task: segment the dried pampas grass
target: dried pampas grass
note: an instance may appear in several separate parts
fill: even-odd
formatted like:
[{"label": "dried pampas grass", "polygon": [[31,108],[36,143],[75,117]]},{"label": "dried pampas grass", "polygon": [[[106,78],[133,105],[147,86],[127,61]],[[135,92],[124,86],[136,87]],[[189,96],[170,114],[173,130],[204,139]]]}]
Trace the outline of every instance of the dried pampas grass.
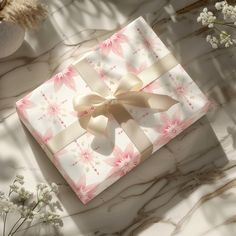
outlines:
[{"label": "dried pampas grass", "polygon": [[18,24],[24,28],[27,29],[37,28],[42,21],[46,18],[47,14],[47,9],[45,5],[41,3],[37,0],[2,0],[0,4],[0,20],[11,22]]}]

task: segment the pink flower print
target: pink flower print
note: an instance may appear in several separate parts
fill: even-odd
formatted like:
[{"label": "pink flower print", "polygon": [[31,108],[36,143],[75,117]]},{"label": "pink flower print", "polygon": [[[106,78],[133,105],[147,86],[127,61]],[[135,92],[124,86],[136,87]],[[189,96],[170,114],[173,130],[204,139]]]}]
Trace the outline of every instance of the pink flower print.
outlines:
[{"label": "pink flower print", "polygon": [[24,119],[27,119],[27,115],[26,110],[31,108],[35,106],[35,104],[29,100],[30,94],[26,96],[17,102],[16,107],[17,105],[17,109],[20,113]]},{"label": "pink flower print", "polygon": [[60,108],[59,104],[58,104],[54,102],[55,103],[52,103],[48,104],[47,109],[47,114],[51,116],[57,116],[60,112]]},{"label": "pink flower print", "polygon": [[95,197],[95,192],[94,194],[97,184],[93,184],[87,185],[86,182],[86,177],[83,175],[82,174],[78,183],[74,183],[72,187],[73,187],[77,195],[84,204],[85,204]]},{"label": "pink flower print", "polygon": [[75,82],[73,78],[73,77],[75,74],[75,70],[71,64],[70,66],[69,66],[61,72],[60,72],[53,77],[52,79],[54,83],[54,89],[57,91],[61,88],[63,84],[70,89],[74,90],[75,92],[76,88]]},{"label": "pink flower print", "polygon": [[51,129],[49,127],[46,132],[42,135],[41,134],[41,138],[43,143],[47,143],[53,136],[53,133]]},{"label": "pink flower print", "polygon": [[93,157],[92,153],[93,155],[92,151],[87,148],[86,149],[82,149],[80,152],[80,161],[86,164],[91,163],[93,161]]},{"label": "pink flower print", "polygon": [[82,166],[87,172],[90,171],[90,167],[98,176],[99,174],[99,172],[97,168],[96,169],[97,160],[97,156],[95,155],[94,154],[93,150],[90,149],[90,147],[81,147],[81,146],[76,140],[75,143],[77,145],[77,149],[73,150],[72,152],[73,152],[75,157],[75,161],[72,164],[73,166],[78,165]]},{"label": "pink flower print", "polygon": [[167,114],[162,114],[161,116],[161,120],[164,121],[159,129],[159,131],[163,137],[172,139],[173,138],[179,133],[182,131],[181,122],[182,122],[180,118],[181,117],[179,117],[175,115],[171,118],[168,117]]},{"label": "pink flower print", "polygon": [[155,81],[149,84],[141,90],[145,92],[153,93],[154,91],[155,90],[159,88],[160,88],[160,83],[159,85],[158,81]]},{"label": "pink flower print", "polygon": [[181,84],[177,84],[175,88],[175,91],[178,96],[185,96],[187,94],[188,90],[186,86],[187,85]]},{"label": "pink flower print", "polygon": [[167,115],[168,114],[163,112],[163,113],[160,114],[160,120],[162,124],[157,127],[156,130],[157,132],[161,134],[162,138],[166,139],[167,140],[174,138],[176,135],[182,131],[182,127],[181,125],[182,121],[180,117],[180,116],[175,113],[172,118]]},{"label": "pink flower print", "polygon": [[160,118],[161,124],[156,127],[156,130],[159,134],[160,132],[160,137],[154,142],[156,145],[161,146],[167,143],[167,142],[175,137],[193,123],[193,121],[194,120],[190,119],[183,120],[177,112],[171,117],[170,117],[166,114],[168,113],[162,113],[160,114]]},{"label": "pink flower print", "polygon": [[144,38],[143,41],[144,48],[148,50],[152,50],[153,46],[152,45],[152,41],[150,39]]},{"label": "pink flower print", "polygon": [[33,135],[36,139],[40,145],[47,143],[53,136],[53,132],[52,132],[51,128],[48,128],[44,134],[42,134],[35,130],[34,132],[33,130]]},{"label": "pink flower print", "polygon": [[135,167],[139,164],[140,160],[140,155],[133,150],[133,146],[132,144],[128,144],[125,150],[123,151],[118,147],[117,146],[115,147],[113,152],[114,154],[114,158],[113,158],[106,160],[106,163],[113,167],[112,168],[108,175],[119,176],[121,176],[120,177],[125,175]]},{"label": "pink flower print", "polygon": [[137,75],[147,68],[147,67],[146,63],[142,63],[140,66],[136,67],[130,64],[128,64],[126,65],[127,69],[127,71],[136,75]]},{"label": "pink flower print", "polygon": [[186,83],[184,76],[183,78],[177,77],[175,81],[175,89],[174,87],[175,92],[176,96],[177,94],[178,100],[182,98],[183,99],[184,99],[189,106],[193,109],[194,109],[192,102],[190,98],[191,92],[190,88],[192,83]]},{"label": "pink flower print", "polygon": [[[97,69],[98,74],[100,79],[103,81],[104,81],[109,77],[108,72],[110,72],[110,73],[115,69],[117,68],[117,65],[111,65],[110,67],[105,70],[102,68],[101,67]],[[110,77],[113,77],[111,74]]]},{"label": "pink flower print", "polygon": [[128,38],[121,31],[119,32],[118,32],[113,35],[108,39],[99,44],[99,47],[102,53],[106,55],[108,55],[111,51],[115,54],[119,56],[123,56],[123,52],[122,49],[121,44],[125,42],[128,42]]},{"label": "pink flower print", "polygon": [[38,119],[38,120],[45,119],[51,122],[55,123],[55,122],[59,123],[63,126],[66,127],[66,122],[65,124],[64,118],[70,116],[72,117],[72,115],[68,110],[67,106],[63,104],[66,104],[68,100],[67,99],[63,100],[60,100],[56,97],[52,96],[48,96],[42,91],[41,90],[41,94],[44,99],[40,104],[40,109],[42,114]]},{"label": "pink flower print", "polygon": [[106,79],[106,72],[101,68],[100,67],[97,71],[100,79],[103,81]]},{"label": "pink flower print", "polygon": [[156,58],[158,58],[158,55],[156,54],[156,50],[160,51],[161,49],[162,48],[157,48],[158,44],[157,45],[157,40],[156,36],[155,36],[151,38],[152,37],[147,37],[147,35],[143,33],[140,29],[141,28],[137,28],[137,30],[140,35],[142,40],[141,42],[142,48],[143,48],[150,53],[152,53],[150,54]]},{"label": "pink flower print", "polygon": [[156,42],[150,38],[151,39],[147,38],[146,39],[146,35],[144,35],[142,31],[141,32],[140,28],[137,28],[138,33],[139,33],[142,38],[142,43],[145,49],[150,50],[150,49],[152,50],[153,41]]}]

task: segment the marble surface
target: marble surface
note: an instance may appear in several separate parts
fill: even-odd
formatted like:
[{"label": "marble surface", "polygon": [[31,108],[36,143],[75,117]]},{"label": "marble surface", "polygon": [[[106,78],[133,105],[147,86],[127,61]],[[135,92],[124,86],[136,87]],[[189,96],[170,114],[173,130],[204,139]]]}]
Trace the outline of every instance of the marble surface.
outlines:
[{"label": "marble surface", "polygon": [[[213,1],[207,0],[142,0],[98,1],[52,0],[47,2],[50,12],[49,17],[39,30],[26,33],[25,40],[20,49],[10,57],[0,60],[0,188],[5,190],[16,174],[24,174],[29,188],[33,188],[39,182],[56,182],[60,187],[59,199],[63,208],[62,217],[65,226],[59,231],[51,228],[36,226],[21,232],[17,235],[63,235],[76,236],[80,235],[93,236],[128,235],[151,236],[157,235],[170,236],[178,235],[183,236],[236,236],[236,95],[236,48],[214,50],[204,41],[207,30],[196,23],[196,17],[204,5],[211,5]],[[72,61],[79,58],[96,44],[141,14],[146,19],[202,90],[212,100],[214,105],[208,114],[189,128],[145,162],[85,206],[78,199],[35,141],[21,123],[15,111],[15,102]]]}]

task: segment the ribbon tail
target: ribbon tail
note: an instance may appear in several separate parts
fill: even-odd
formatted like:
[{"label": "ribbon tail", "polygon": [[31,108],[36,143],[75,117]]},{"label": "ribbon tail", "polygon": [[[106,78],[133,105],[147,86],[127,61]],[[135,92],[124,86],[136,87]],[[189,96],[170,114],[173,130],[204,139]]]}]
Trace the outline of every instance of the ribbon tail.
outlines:
[{"label": "ribbon tail", "polygon": [[79,121],[82,128],[83,128],[94,135],[106,136],[107,131],[106,131],[108,123],[108,117],[107,117],[103,115],[98,115],[90,114],[88,115],[87,115],[80,117]]},{"label": "ribbon tail", "polygon": [[156,111],[157,112],[165,111],[169,109],[169,108],[179,102],[167,95],[156,94],[139,91],[140,92],[131,91],[124,94],[122,94],[117,96],[119,103],[124,104],[130,105],[138,107],[146,108],[150,108]]},{"label": "ribbon tail", "polygon": [[147,101],[150,108],[156,110],[160,112],[165,111],[166,111],[174,105],[180,102],[176,100],[167,95],[156,94],[146,93],[145,92],[144,96],[147,97]]}]

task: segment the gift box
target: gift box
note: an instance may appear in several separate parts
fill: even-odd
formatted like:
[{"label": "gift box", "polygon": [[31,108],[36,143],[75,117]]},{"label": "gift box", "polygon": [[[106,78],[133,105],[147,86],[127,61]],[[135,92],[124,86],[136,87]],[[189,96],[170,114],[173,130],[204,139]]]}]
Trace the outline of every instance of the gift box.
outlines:
[{"label": "gift box", "polygon": [[16,103],[16,108],[20,118],[83,203],[88,202],[134,168],[205,114],[209,103],[207,99],[190,77],[142,17],[140,17],[101,43],[93,50],[87,54],[80,60],[73,63]]}]

